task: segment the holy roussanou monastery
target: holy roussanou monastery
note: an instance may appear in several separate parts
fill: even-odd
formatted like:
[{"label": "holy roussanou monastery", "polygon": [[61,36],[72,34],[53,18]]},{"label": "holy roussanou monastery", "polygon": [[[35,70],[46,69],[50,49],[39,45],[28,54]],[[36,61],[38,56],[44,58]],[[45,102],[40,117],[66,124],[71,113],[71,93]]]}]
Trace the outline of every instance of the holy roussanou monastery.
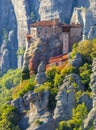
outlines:
[{"label": "holy roussanou monastery", "polygon": [[71,51],[72,47],[73,44],[81,40],[82,38],[82,27],[78,22],[77,24],[75,23],[68,24],[62,23],[60,22],[58,18],[53,20],[43,21],[37,22],[30,25],[30,33],[31,34],[27,35],[27,38],[28,44],[31,44],[31,39],[41,38],[39,39],[43,40],[43,39],[47,41],[49,41],[47,40],[54,36],[58,36],[59,38],[59,40],[63,42],[63,46],[62,50],[63,48],[62,52],[63,52],[62,56],[60,56],[56,58],[52,57],[54,58],[50,58],[52,59],[48,61],[50,61],[52,65],[52,60],[56,65],[58,61],[59,62],[64,62],[66,60],[66,56],[63,55],[67,54]]}]

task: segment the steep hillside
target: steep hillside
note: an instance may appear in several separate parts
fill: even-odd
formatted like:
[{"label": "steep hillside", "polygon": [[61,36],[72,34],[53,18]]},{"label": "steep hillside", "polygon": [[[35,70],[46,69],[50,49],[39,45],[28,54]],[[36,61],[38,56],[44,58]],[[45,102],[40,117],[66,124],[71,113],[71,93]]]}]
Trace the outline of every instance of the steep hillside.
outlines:
[{"label": "steep hillside", "polygon": [[[89,40],[79,42],[79,43],[74,45],[69,59],[63,64],[57,67],[56,66],[50,67],[50,69],[49,70],[45,72],[45,66],[43,62],[42,61],[38,67],[38,71],[36,75],[32,74],[29,78],[29,71],[26,71],[25,75],[22,72],[22,76],[20,84],[19,83],[16,87],[14,84],[15,83],[17,84],[19,80],[17,78],[18,73],[20,76],[20,72],[16,70],[16,73],[13,78],[11,77],[7,79],[6,76],[3,76],[1,85],[1,89],[3,88],[2,84],[5,84],[6,89],[11,89],[10,93],[8,93],[12,95],[8,96],[7,94],[7,100],[9,96],[10,101],[6,104],[14,106],[14,109],[9,107],[9,111],[7,112],[11,112],[11,108],[13,113],[15,108],[22,114],[20,119],[14,122],[13,128],[12,126],[12,121],[10,116],[6,124],[8,125],[9,120],[11,125],[8,126],[9,129],[14,128],[16,125],[21,128],[19,129],[22,130],[26,129],[29,130],[43,130],[41,129],[48,130],[56,130],[56,128],[59,130],[65,130],[65,128],[71,130],[73,130],[73,128],[78,129],[87,130],[94,129],[94,127],[92,123],[93,122],[95,117],[95,113],[93,113],[91,117],[89,111],[94,112],[95,102],[94,96],[92,100],[92,95],[93,94],[95,93],[94,89],[95,81],[95,72],[96,66],[95,68],[96,46],[96,39],[92,39],[94,40],[88,41]],[[3,112],[0,116],[2,117],[0,121],[0,129],[3,125],[3,128],[6,120],[3,120],[7,117],[2,115],[5,114],[4,110],[6,111],[8,107],[8,106],[4,107],[3,108]],[[94,104],[92,109],[92,101],[93,101]],[[8,75],[12,72],[10,71],[9,70]],[[88,114],[88,117],[85,121],[85,119]],[[11,88],[13,84],[14,88]],[[92,88],[92,93],[91,92],[91,86]],[[4,98],[5,99],[6,99],[6,94]],[[91,74],[93,70],[93,74],[91,75]],[[91,76],[91,80],[90,81],[90,76]],[[85,123],[83,124],[84,119]],[[11,101],[10,99],[11,97],[12,99]],[[3,95],[3,93],[0,94]],[[5,77],[5,82],[4,80]]]}]

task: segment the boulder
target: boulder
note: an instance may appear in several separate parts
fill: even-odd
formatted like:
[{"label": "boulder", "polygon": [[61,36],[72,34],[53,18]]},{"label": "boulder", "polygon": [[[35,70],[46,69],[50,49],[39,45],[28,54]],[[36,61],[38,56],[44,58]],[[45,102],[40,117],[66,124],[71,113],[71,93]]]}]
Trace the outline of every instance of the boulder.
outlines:
[{"label": "boulder", "polygon": [[58,122],[62,120],[67,120],[71,118],[72,114],[72,110],[75,106],[75,93],[73,85],[72,87],[71,85],[66,87],[62,85],[62,89],[60,89],[56,97],[56,101],[57,101],[55,110],[54,111],[54,119],[57,123]]},{"label": "boulder", "polygon": [[45,75],[46,68],[43,62],[42,61],[38,67],[38,72],[36,76],[37,85],[38,83],[39,85],[42,84],[47,81],[46,74]]},{"label": "boulder", "polygon": [[84,102],[89,112],[92,108],[92,98],[91,98],[86,94],[85,94],[81,96],[79,100],[79,103],[82,104]]},{"label": "boulder", "polygon": [[77,53],[74,58],[73,60],[69,59],[69,63],[73,66],[77,68],[79,68],[82,64],[82,57],[80,53]]}]

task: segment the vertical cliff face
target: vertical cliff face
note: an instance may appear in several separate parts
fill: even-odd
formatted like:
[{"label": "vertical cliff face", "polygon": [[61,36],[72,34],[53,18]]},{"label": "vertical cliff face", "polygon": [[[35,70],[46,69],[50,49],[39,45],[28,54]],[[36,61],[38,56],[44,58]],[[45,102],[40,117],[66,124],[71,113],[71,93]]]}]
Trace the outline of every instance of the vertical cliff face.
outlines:
[{"label": "vertical cliff face", "polygon": [[18,38],[18,46],[21,47],[25,44],[25,38],[26,34],[28,31],[28,23],[29,13],[30,9],[29,11],[29,6],[27,2],[25,0],[21,0],[17,1],[18,0],[12,0],[12,4],[13,4],[16,17],[17,21],[17,26],[18,34],[17,32],[18,36],[17,34]]},{"label": "vertical cliff face", "polygon": [[[73,23],[77,23],[77,22],[82,24],[83,26],[83,30],[84,38],[90,39],[94,39],[92,38],[96,37],[96,1],[94,0],[89,0],[91,1],[86,1],[85,8],[84,6],[79,8],[75,8],[72,16],[71,22]],[[80,5],[80,3],[77,4]],[[84,5],[83,3],[82,5]]]},{"label": "vertical cliff face", "polygon": [[80,6],[86,7],[88,8],[90,4],[89,0],[84,0],[86,1],[80,0],[40,0],[40,3],[39,12],[41,20],[49,19],[53,19],[54,17],[58,17],[62,20],[61,21],[69,23],[70,22],[70,18],[72,15],[74,7],[82,7]]},{"label": "vertical cliff face", "polygon": [[[25,37],[29,30],[29,24],[32,23],[33,19],[33,14],[35,15],[34,19],[37,20],[43,20],[52,19],[56,17],[58,17],[62,20],[61,21],[69,23],[74,9],[74,7],[80,7],[82,6],[88,8],[90,7],[91,12],[93,18],[93,14],[95,14],[95,9],[93,9],[95,0],[1,0],[0,3],[0,70],[4,72],[5,72],[10,68],[15,68],[17,67],[17,63],[19,63],[19,66],[22,66],[21,61],[22,63],[22,59],[20,56],[18,60],[17,57],[16,53],[18,49],[18,47],[22,47],[21,48],[26,45]],[[93,25],[92,27],[88,35],[90,39],[91,37],[89,36],[96,36],[96,35],[92,33],[94,32],[95,28]],[[85,31],[88,26],[89,28],[89,26],[87,21],[86,24]],[[93,22],[91,19],[92,26],[93,24]],[[88,19],[87,17],[84,19]],[[88,33],[88,28],[87,31]],[[7,63],[6,65],[4,64]],[[7,62],[6,60],[7,58]]]},{"label": "vertical cliff face", "polygon": [[17,63],[16,53],[17,49],[17,21],[15,15],[14,8],[10,0],[2,0],[4,1],[0,1],[0,70],[4,72],[5,72],[10,68],[15,68]]},{"label": "vertical cliff face", "polygon": [[[28,26],[31,22],[31,16],[30,16],[33,10],[34,5],[33,4],[34,2],[37,6],[36,2],[35,2],[31,0],[18,0],[20,1],[14,0],[2,0],[4,1],[0,1],[0,71],[2,71],[4,73],[9,69],[11,68],[12,69],[16,68],[18,63],[18,61],[20,65],[22,61],[22,58],[17,59],[17,55],[16,53],[19,47],[21,47],[21,48],[26,45],[25,37],[28,32]],[[34,10],[36,9],[37,11],[38,7],[35,7]]]},{"label": "vertical cliff face", "polygon": [[48,0],[50,1],[46,0],[41,0],[40,3],[39,12],[41,21],[42,20],[44,20],[47,19],[45,20],[52,19],[55,17],[59,17],[58,10],[58,8],[57,8],[55,0]]},{"label": "vertical cliff face", "polygon": [[62,20],[60,21],[69,22],[72,12],[74,1],[75,0],[68,0],[70,1],[64,0],[41,0],[40,3],[39,12],[41,20],[49,19],[53,19],[54,17],[58,18],[58,17]]}]

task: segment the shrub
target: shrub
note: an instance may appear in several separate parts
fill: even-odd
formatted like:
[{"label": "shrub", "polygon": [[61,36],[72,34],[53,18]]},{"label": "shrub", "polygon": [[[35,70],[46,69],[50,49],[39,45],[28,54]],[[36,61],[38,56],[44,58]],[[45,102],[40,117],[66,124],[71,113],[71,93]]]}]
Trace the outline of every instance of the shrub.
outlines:
[{"label": "shrub", "polygon": [[59,125],[58,130],[82,130],[82,125],[83,121],[87,115],[88,113],[88,111],[84,103],[80,104],[79,103],[75,109],[73,109],[72,118],[71,120],[65,121],[60,122]]},{"label": "shrub", "polygon": [[16,87],[12,89],[12,98],[14,99],[20,96],[22,96],[26,93],[31,90],[34,90],[34,88],[36,84],[35,79],[35,75],[33,75],[30,79],[26,80],[24,80]]},{"label": "shrub", "polygon": [[90,76],[92,71],[91,70],[91,66],[87,63],[84,64],[84,65],[79,68],[80,75],[83,85],[85,86],[85,90],[88,89],[90,80]]},{"label": "shrub", "polygon": [[25,46],[21,47],[20,46],[17,52],[18,57],[20,55],[24,55],[25,50]]},{"label": "shrub", "polygon": [[29,69],[28,68],[22,72],[22,80],[21,78],[22,81],[25,80],[29,79],[30,77]]},{"label": "shrub", "polygon": [[53,83],[54,85],[54,79],[55,75],[57,72],[57,70],[55,66],[53,67],[48,71],[47,72],[46,74],[47,76],[48,81]]},{"label": "shrub", "polygon": [[73,73],[77,73],[77,69],[71,65],[69,64],[67,64],[61,71],[61,76],[65,77],[66,76],[69,74]]},{"label": "shrub", "polygon": [[63,79],[61,75],[56,73],[54,79],[54,86],[56,87],[60,86],[63,82]]},{"label": "shrub", "polygon": [[15,69],[17,70],[8,70],[8,71],[5,75],[0,78],[0,86],[2,87],[6,87],[8,89],[12,89],[10,88],[15,87],[19,82],[20,84],[21,74],[21,70],[19,69]]},{"label": "shrub", "polygon": [[45,91],[49,90],[49,86],[46,86],[46,84],[44,84],[34,89],[34,92],[37,93],[41,93]]},{"label": "shrub", "polygon": [[35,125],[38,125],[36,126],[41,125],[43,124],[43,121],[40,121],[39,119],[35,121]]},{"label": "shrub", "polygon": [[3,130],[7,130],[5,129],[10,130],[14,130],[16,127],[17,129],[16,130],[20,130],[19,126],[17,126],[17,124],[20,119],[20,113],[18,113],[17,109],[12,106],[8,105],[3,105],[0,109],[0,129]]}]

